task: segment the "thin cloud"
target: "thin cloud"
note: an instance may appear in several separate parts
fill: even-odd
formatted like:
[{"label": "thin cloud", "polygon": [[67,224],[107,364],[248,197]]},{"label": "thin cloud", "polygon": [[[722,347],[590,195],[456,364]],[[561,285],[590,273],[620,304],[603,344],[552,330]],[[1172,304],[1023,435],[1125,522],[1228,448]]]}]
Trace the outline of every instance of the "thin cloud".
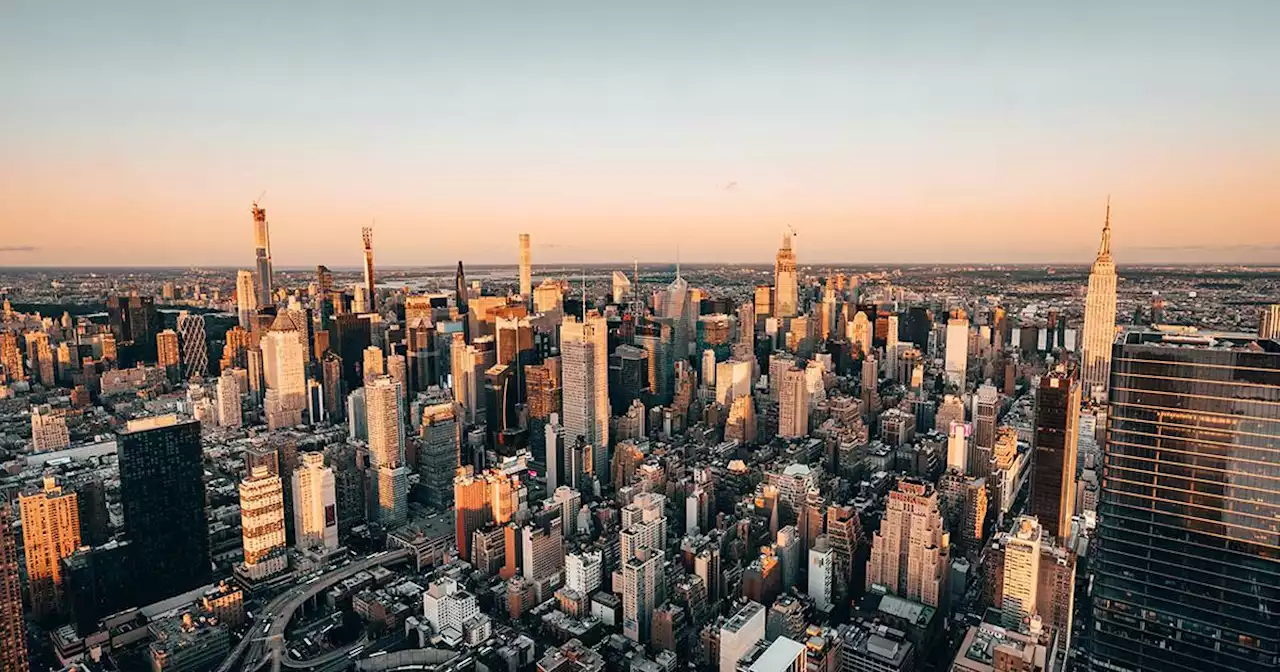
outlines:
[{"label": "thin cloud", "polygon": [[16,252],[24,253],[37,252],[40,248],[28,245],[23,245],[21,246],[0,246],[0,253]]}]

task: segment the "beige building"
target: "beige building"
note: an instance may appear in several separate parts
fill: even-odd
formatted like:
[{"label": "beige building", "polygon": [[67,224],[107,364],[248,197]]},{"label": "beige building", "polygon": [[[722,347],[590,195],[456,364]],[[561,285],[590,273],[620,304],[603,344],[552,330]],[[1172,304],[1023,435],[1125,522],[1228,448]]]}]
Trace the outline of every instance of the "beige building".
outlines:
[{"label": "beige building", "polygon": [[938,495],[931,484],[905,478],[890,492],[886,511],[879,530],[874,535],[871,555],[867,568],[867,588],[878,585],[893,594],[934,607],[939,607],[946,593],[950,545],[938,506]]},{"label": "beige building", "polygon": [[38,617],[44,617],[60,611],[62,581],[60,560],[68,556],[80,546],[80,525],[77,495],[71,492],[63,493],[52,477],[45,477],[42,490],[19,497],[19,506],[23,527],[23,536],[32,613]]}]

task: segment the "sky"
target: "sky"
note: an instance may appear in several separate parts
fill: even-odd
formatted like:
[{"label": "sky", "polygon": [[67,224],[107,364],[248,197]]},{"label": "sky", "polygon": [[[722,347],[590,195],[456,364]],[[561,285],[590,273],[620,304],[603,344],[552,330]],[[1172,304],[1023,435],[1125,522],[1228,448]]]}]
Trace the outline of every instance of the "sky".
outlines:
[{"label": "sky", "polygon": [[251,202],[264,191],[276,266],[359,265],[361,227],[374,225],[375,261],[386,265],[515,262],[517,232],[532,234],[534,263],[674,260],[755,263],[771,261],[786,226],[795,227],[798,261],[805,263],[1088,263],[1095,252],[1109,194],[1117,263],[1198,262],[1280,263],[1280,39],[1280,2],[1043,2],[718,2],[485,1],[212,3],[11,1],[0,4],[0,265],[253,265]]}]

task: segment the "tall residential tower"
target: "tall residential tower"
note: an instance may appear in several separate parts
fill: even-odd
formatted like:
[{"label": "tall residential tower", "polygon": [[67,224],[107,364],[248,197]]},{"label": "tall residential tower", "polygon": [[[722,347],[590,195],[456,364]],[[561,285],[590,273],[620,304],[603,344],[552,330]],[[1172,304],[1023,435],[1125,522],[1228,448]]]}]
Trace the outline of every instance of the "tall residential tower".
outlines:
[{"label": "tall residential tower", "polygon": [[365,226],[362,230],[364,284],[369,303],[368,312],[375,312],[377,308],[377,302],[375,290],[375,277],[372,240],[373,236],[373,229]]},{"label": "tall residential tower", "polygon": [[532,295],[531,257],[530,242],[530,235],[522,232],[519,236],[519,290],[522,300],[527,303],[531,301]]},{"label": "tall residential tower", "polygon": [[261,307],[271,305],[273,292],[272,264],[270,251],[269,232],[265,209],[260,207],[256,201],[252,204],[252,212],[254,220],[254,232],[257,281],[256,294],[256,306]]}]

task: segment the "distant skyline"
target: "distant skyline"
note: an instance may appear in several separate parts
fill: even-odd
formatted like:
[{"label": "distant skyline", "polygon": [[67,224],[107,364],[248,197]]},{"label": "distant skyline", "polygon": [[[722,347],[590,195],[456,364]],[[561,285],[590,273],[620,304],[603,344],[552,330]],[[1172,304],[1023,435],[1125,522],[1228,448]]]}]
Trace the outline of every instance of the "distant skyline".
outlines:
[{"label": "distant skyline", "polygon": [[1111,193],[1116,263],[1280,263],[1280,114],[1279,3],[1261,1],[1136,3],[1081,2],[1059,7],[1015,2],[919,2],[883,7],[840,2],[456,3],[159,4],[10,2],[0,13],[0,266],[254,266],[250,202],[264,190],[275,267],[359,267],[362,227],[373,221],[377,265],[515,264],[518,232],[531,233],[534,265],[675,258],[677,245],[689,263],[768,263],[787,225],[796,226],[799,265],[949,263],[1089,264],[1096,252],[1106,196]]}]

